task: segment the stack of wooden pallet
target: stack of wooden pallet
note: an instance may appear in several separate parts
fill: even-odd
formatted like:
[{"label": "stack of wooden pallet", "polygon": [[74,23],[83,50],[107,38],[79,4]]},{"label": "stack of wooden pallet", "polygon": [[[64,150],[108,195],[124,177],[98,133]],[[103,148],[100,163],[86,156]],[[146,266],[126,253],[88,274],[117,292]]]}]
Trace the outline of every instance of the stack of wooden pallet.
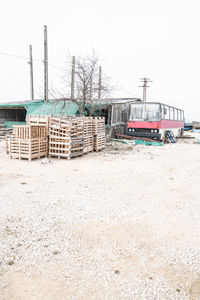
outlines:
[{"label": "stack of wooden pallet", "polygon": [[29,160],[30,161],[35,158],[39,158],[45,156],[47,156],[47,136],[46,127],[40,126],[22,125],[24,126],[13,126],[13,136],[9,136],[7,140],[7,151],[11,159],[12,158],[16,158],[20,159],[24,158]]},{"label": "stack of wooden pallet", "polygon": [[105,119],[101,117],[94,118],[92,117],[79,117],[57,116],[53,116],[49,117],[45,116],[28,116],[26,122],[27,120],[28,125],[13,126],[13,134],[6,138],[6,150],[10,157],[11,158],[26,158],[31,161],[34,158],[39,158],[47,155],[60,158],[61,157],[70,158],[82,155],[89,152],[102,150],[105,146],[106,141],[105,136]]},{"label": "stack of wooden pallet", "polygon": [[13,130],[11,129],[13,128],[5,128],[7,127],[3,124],[0,124],[0,141],[3,140],[4,140],[6,139],[6,135],[10,134],[10,132],[11,134]]},{"label": "stack of wooden pallet", "polygon": [[94,138],[94,143],[93,148],[96,152],[97,151],[104,149],[106,144],[105,129],[105,118],[103,117],[96,117],[92,119],[92,130]]},{"label": "stack of wooden pallet", "polygon": [[71,117],[51,116],[49,124],[49,156],[54,156],[59,158],[62,157],[69,159],[73,157],[83,155],[84,141],[83,131],[84,119],[83,117]]},{"label": "stack of wooden pallet", "polygon": [[84,153],[92,152],[93,150],[93,133],[92,128],[93,118],[91,117],[84,117],[84,131],[83,129],[84,137],[84,150],[83,148]]},{"label": "stack of wooden pallet", "polygon": [[200,129],[200,122],[194,121],[192,121],[192,124],[191,124],[194,130],[195,129]]}]

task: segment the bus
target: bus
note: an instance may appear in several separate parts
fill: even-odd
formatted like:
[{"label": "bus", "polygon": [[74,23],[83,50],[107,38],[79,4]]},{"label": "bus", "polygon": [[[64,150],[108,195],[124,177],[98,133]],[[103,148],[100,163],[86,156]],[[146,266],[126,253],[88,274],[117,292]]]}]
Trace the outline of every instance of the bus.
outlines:
[{"label": "bus", "polygon": [[130,109],[127,130],[127,134],[130,136],[139,137],[143,137],[157,140],[161,141],[165,139],[166,131],[171,131],[175,137],[179,137],[183,134],[184,130],[184,111],[180,109],[162,103],[154,102],[138,102],[130,104]]}]

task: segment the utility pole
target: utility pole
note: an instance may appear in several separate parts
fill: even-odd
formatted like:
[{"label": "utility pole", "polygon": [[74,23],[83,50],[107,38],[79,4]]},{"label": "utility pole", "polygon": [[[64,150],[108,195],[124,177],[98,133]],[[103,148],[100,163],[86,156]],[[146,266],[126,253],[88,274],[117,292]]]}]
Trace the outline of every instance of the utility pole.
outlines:
[{"label": "utility pole", "polygon": [[89,97],[90,95],[90,101],[92,98],[92,92],[93,80],[92,75],[91,73],[90,84],[90,91],[89,95],[90,93]]},{"label": "utility pole", "polygon": [[74,99],[74,91],[75,77],[75,56],[72,56],[72,64],[71,79],[71,99]]},{"label": "utility pole", "polygon": [[98,99],[102,98],[101,97],[101,88],[102,74],[102,68],[100,65],[99,70],[99,76],[98,91]]},{"label": "utility pole", "polygon": [[146,102],[146,89],[150,86],[147,85],[149,81],[150,82],[154,82],[152,81],[148,78],[141,78],[141,80],[143,83],[143,85],[139,87],[143,87],[143,102]]},{"label": "utility pole", "polygon": [[47,33],[47,27],[48,26],[44,25],[44,101],[47,102],[48,102],[48,50]]},{"label": "utility pole", "polygon": [[30,98],[33,102],[34,100],[34,92],[33,77],[33,67],[32,52],[32,45],[29,45],[29,59],[28,63],[30,66]]}]

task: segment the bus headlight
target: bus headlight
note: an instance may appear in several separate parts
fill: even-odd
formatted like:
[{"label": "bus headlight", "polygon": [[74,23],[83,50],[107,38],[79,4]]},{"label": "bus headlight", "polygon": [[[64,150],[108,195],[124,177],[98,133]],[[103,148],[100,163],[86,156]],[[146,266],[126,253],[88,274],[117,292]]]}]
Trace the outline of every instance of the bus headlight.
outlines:
[{"label": "bus headlight", "polygon": [[136,129],[132,129],[132,132],[136,131],[134,130]]}]

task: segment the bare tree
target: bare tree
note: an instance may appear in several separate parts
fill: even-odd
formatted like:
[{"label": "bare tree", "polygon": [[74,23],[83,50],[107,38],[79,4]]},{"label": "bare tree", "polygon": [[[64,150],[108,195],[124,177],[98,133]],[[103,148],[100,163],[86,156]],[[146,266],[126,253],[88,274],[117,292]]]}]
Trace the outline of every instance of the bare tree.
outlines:
[{"label": "bare tree", "polygon": [[[98,98],[99,91],[100,89],[102,97],[107,97],[110,93],[111,89],[109,85],[109,79],[102,72],[101,77],[101,81],[99,81],[99,68],[100,64],[99,59],[93,51],[93,54],[89,56],[83,57],[76,57],[74,62],[74,57],[72,56],[69,57],[65,77],[65,85],[68,92],[67,94],[70,101],[74,101],[78,104],[81,115],[85,113],[86,104],[89,104],[90,108],[90,115],[93,114],[96,105],[100,102]],[[70,91],[73,86],[73,93],[74,97],[72,98],[68,95],[71,95]],[[73,67],[69,66],[69,61],[73,62]],[[74,72],[74,76],[71,76],[72,69]],[[71,81],[74,77],[74,86]],[[99,82],[102,84],[99,87]]]}]

